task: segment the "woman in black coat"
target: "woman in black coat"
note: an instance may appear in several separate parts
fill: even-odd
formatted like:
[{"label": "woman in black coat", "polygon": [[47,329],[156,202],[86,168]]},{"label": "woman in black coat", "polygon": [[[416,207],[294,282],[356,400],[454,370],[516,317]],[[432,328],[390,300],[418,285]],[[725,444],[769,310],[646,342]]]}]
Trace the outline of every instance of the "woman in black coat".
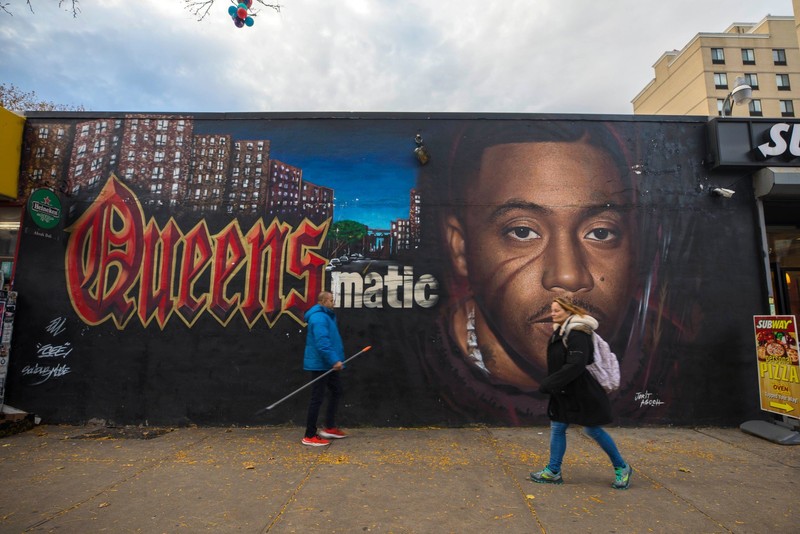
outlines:
[{"label": "woman in black coat", "polygon": [[562,483],[561,467],[566,448],[566,431],[570,424],[582,425],[586,434],[595,440],[608,455],[615,470],[615,479],[611,486],[617,489],[628,489],[633,469],[621,456],[613,439],[601,426],[612,421],[610,401],[604,389],[587,370],[586,366],[594,361],[592,334],[599,324],[587,311],[564,297],[556,297],[551,305],[551,315],[554,325],[554,333],[548,343],[547,353],[548,375],[541,383],[539,390],[551,396],[548,405],[548,415],[551,420],[550,455],[549,463],[543,470],[531,473],[531,480],[540,483]]}]

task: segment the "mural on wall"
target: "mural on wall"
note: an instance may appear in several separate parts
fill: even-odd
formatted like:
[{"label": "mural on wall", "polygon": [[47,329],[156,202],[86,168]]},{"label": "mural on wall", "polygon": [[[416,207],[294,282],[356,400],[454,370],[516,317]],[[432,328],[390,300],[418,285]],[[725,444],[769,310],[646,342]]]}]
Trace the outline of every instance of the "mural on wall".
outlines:
[{"label": "mural on wall", "polygon": [[[600,321],[600,331],[621,359],[622,386],[613,399],[620,424],[735,422],[757,410],[755,382],[748,365],[749,320],[762,301],[756,250],[757,229],[745,195],[721,206],[708,192],[712,184],[728,184],[741,177],[710,173],[703,165],[705,125],[697,120],[664,124],[649,121],[425,117],[306,119],[173,115],[29,118],[25,132],[20,185],[22,199],[45,187],[58,193],[64,216],[48,237],[23,229],[14,288],[19,294],[8,402],[56,421],[79,421],[97,417],[121,423],[269,424],[302,420],[305,398],[293,399],[274,413],[253,414],[307,380],[301,368],[305,313],[323,288],[333,291],[346,348],[353,353],[370,344],[372,353],[347,369],[343,424],[402,425],[486,423],[515,425],[545,422],[546,399],[536,391],[545,372],[544,349],[552,328],[548,311],[553,296],[570,294]],[[413,153],[423,133],[430,159],[423,167]],[[738,284],[733,304],[728,284]]]}]

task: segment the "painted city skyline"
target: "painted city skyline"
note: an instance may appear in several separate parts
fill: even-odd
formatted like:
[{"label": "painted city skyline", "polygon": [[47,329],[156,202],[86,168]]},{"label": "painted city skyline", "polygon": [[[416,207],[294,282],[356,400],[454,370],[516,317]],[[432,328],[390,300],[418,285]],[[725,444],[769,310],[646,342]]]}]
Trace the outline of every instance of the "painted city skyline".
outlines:
[{"label": "painted city skyline", "polygon": [[[229,121],[198,119],[190,115],[128,114],[122,117],[104,119],[68,121],[28,133],[30,151],[23,156],[22,172],[32,178],[28,186],[48,186],[72,196],[93,190],[113,173],[151,193],[149,203],[154,205],[175,204],[191,206],[195,211],[213,212],[225,205],[229,213],[262,210],[268,196],[267,211],[284,213],[293,209],[289,202],[276,200],[279,195],[286,195],[301,203],[300,180],[303,184],[301,213],[312,211],[314,220],[327,213],[334,221],[353,220],[375,230],[387,230],[409,219],[417,169],[408,133],[386,134],[380,139],[362,130],[355,130],[344,136],[340,132],[315,131],[311,137],[307,129],[274,121],[267,122],[276,128],[264,128],[264,122]],[[273,186],[258,183],[268,176]],[[75,129],[74,138],[66,132]],[[31,191],[20,191],[22,198]]]}]

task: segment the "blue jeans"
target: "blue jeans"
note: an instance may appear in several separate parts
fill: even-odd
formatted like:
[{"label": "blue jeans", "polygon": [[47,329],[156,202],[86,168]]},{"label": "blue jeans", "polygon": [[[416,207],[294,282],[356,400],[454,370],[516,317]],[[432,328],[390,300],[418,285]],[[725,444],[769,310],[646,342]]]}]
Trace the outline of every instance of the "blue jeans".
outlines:
[{"label": "blue jeans", "polygon": [[[564,423],[551,421],[550,450],[550,459],[547,467],[554,473],[560,472],[567,445],[566,440],[566,433],[569,423]],[[626,463],[620,454],[615,443],[609,434],[600,426],[588,426],[584,428],[585,434],[595,440],[606,453],[614,467],[624,467]]]}]

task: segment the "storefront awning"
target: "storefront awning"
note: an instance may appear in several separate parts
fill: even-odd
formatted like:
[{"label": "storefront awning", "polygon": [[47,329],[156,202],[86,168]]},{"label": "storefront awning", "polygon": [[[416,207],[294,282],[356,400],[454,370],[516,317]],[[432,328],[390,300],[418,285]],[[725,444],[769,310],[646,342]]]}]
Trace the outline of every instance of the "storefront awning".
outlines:
[{"label": "storefront awning", "polygon": [[800,168],[784,167],[765,167],[753,174],[753,182],[756,197],[766,200],[800,200]]}]

